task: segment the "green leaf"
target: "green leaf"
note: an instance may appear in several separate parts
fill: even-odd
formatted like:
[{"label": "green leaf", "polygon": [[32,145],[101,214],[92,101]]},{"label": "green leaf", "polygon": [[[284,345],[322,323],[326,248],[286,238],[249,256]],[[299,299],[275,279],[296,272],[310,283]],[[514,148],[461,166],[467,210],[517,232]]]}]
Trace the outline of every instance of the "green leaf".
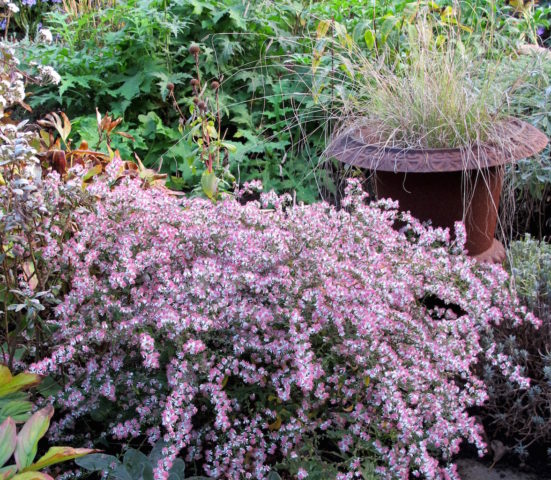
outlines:
[{"label": "green leaf", "polygon": [[123,463],[132,478],[139,479],[145,478],[147,476],[151,477],[153,473],[153,470],[149,460],[144,454],[137,450],[133,449],[128,449],[124,456]]},{"label": "green leaf", "polygon": [[40,383],[41,379],[40,375],[23,372],[17,375],[7,382],[0,386],[0,398],[11,393],[19,391],[23,389],[32,387]]},{"label": "green leaf", "polygon": [[34,413],[31,417],[25,424],[19,433],[17,439],[17,445],[15,451],[15,460],[19,470],[23,470],[32,464],[38,448],[38,442],[44,435],[49,428],[50,420],[54,412],[54,408],[50,405]]},{"label": "green leaf", "polygon": [[3,422],[6,418],[10,417],[16,422],[23,422],[27,420],[30,416],[30,412],[33,406],[32,402],[26,400],[24,396],[22,399],[16,399],[0,403],[0,422]]},{"label": "green leaf", "polygon": [[173,464],[169,472],[169,480],[174,476],[174,480],[184,480],[186,479],[185,472],[185,462],[181,459],[177,458],[173,463]]},{"label": "green leaf", "polygon": [[3,466],[12,455],[14,453],[17,443],[17,434],[15,422],[12,418],[7,418],[0,426],[0,466]]},{"label": "green leaf", "polygon": [[109,470],[111,465],[120,466],[121,462],[115,457],[111,455],[103,454],[91,454],[84,457],[78,458],[74,461],[77,465],[89,471],[100,471],[105,472]]},{"label": "green leaf", "polygon": [[85,183],[92,179],[93,177],[102,173],[102,166],[101,164],[97,164],[89,169],[83,176],[82,178],[82,182]]},{"label": "green leaf", "polygon": [[55,464],[74,459],[82,457],[89,454],[98,452],[98,450],[90,449],[77,449],[69,447],[51,447],[39,460],[25,469],[27,471],[36,471]]},{"label": "green leaf", "polygon": [[201,184],[203,191],[208,198],[212,200],[216,200],[218,192],[218,186],[219,180],[216,176],[214,172],[209,172],[205,170],[201,178]]},{"label": "green leaf", "polygon": [[0,469],[0,480],[7,480],[12,478],[17,472],[17,466],[15,465],[10,465]]},{"label": "green leaf", "polygon": [[368,29],[364,34],[364,38],[366,45],[369,50],[373,49],[375,45],[375,35],[373,31]]}]

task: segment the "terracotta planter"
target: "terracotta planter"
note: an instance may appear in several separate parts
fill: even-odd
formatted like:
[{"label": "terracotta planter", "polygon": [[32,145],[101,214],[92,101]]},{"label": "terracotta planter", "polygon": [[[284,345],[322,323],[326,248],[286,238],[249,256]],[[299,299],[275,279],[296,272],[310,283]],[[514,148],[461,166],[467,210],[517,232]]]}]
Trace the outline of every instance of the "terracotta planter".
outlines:
[{"label": "terracotta planter", "polygon": [[467,249],[469,254],[483,261],[502,262],[506,256],[502,244],[494,239],[505,164],[531,156],[545,148],[548,138],[535,127],[516,119],[511,119],[502,125],[499,145],[489,143],[473,147],[469,152],[458,149],[404,149],[387,147],[367,128],[354,129],[338,136],[328,148],[328,154],[347,164],[371,170],[375,176],[377,197],[397,199],[402,210],[409,211],[424,222],[430,220],[434,226],[449,227],[452,232],[455,221],[464,221],[467,233]]}]

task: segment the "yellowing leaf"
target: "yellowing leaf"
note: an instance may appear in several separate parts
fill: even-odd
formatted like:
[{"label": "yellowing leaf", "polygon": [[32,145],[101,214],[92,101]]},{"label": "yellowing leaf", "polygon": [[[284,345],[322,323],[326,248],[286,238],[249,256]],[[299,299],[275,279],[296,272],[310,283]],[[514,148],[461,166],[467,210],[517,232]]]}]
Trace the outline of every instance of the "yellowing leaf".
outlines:
[{"label": "yellowing leaf", "polygon": [[270,423],[268,427],[270,431],[276,431],[280,429],[282,424],[282,420],[280,416],[278,415],[277,414],[276,419],[271,425]]},{"label": "yellowing leaf", "polygon": [[25,469],[25,471],[36,471],[55,464],[82,457],[91,453],[96,453],[101,452],[98,450],[81,448],[77,449],[69,447],[51,447],[39,460]]},{"label": "yellowing leaf", "polygon": [[7,366],[4,365],[0,365],[0,387],[4,385],[9,382],[13,378],[10,370]]},{"label": "yellowing leaf", "polygon": [[368,387],[370,383],[370,377],[365,377],[364,379],[364,383],[366,387]]},{"label": "yellowing leaf", "polygon": [[47,474],[42,472],[26,472],[18,474],[10,479],[11,480],[54,480],[54,478]]},{"label": "yellowing leaf", "polygon": [[92,167],[83,175],[82,180],[83,183],[87,183],[89,181],[95,176],[101,174],[103,169],[101,164],[96,164],[96,165]]},{"label": "yellowing leaf", "polygon": [[329,29],[331,22],[323,19],[318,25],[317,29],[316,30],[316,38],[319,39],[325,37]]},{"label": "yellowing leaf", "polygon": [[40,375],[23,372],[11,378],[8,382],[3,384],[0,381],[0,397],[34,386],[40,383],[41,379]]},{"label": "yellowing leaf", "polygon": [[202,175],[201,180],[201,184],[203,191],[208,198],[212,200],[216,200],[218,193],[218,185],[219,181],[214,172],[205,171]]}]

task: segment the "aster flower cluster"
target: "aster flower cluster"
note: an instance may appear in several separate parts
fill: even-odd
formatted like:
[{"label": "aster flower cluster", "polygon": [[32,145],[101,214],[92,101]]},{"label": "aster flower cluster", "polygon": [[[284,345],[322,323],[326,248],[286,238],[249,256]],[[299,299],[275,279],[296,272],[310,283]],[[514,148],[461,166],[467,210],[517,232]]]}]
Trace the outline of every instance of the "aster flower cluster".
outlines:
[{"label": "aster flower cluster", "polygon": [[[154,478],[166,480],[171,464],[178,455],[213,478],[265,479],[276,462],[301,480],[309,476],[304,445],[321,444],[338,458],[334,479],[359,479],[367,458],[381,478],[458,479],[451,458],[464,438],[484,451],[480,428],[466,410],[488,398],[484,384],[474,372],[480,361],[492,364],[524,389],[527,381],[508,359],[481,341],[488,329],[504,320],[516,324],[532,321],[508,290],[506,273],[499,267],[477,265],[464,254],[461,240],[450,242],[449,231],[425,227],[409,216],[397,212],[391,200],[368,205],[358,184],[352,181],[342,210],[323,204],[289,207],[285,199],[269,193],[243,205],[230,198],[214,204],[201,199],[183,199],[155,189],[142,189],[136,180],[126,179],[115,184],[99,180],[89,188],[98,199],[95,209],[78,214],[79,233],[65,246],[62,261],[72,277],[72,289],[57,309],[53,353],[30,367],[37,373],[63,375],[65,388],[55,398],[65,413],[54,426],[56,437],[71,436],[82,417],[101,418],[106,426],[103,436],[127,440],[148,438],[152,445],[162,435],[166,444]],[[458,224],[456,239],[465,231]]]}]

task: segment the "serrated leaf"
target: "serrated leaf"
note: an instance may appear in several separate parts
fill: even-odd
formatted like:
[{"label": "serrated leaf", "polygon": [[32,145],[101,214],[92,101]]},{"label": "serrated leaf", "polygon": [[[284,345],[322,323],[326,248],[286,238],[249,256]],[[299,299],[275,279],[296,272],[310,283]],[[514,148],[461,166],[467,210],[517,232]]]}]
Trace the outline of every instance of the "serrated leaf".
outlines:
[{"label": "serrated leaf", "polygon": [[44,435],[49,428],[50,420],[54,412],[54,408],[50,405],[34,413],[22,428],[17,437],[17,445],[15,451],[14,457],[19,470],[23,470],[32,464],[37,452],[38,442]]}]

